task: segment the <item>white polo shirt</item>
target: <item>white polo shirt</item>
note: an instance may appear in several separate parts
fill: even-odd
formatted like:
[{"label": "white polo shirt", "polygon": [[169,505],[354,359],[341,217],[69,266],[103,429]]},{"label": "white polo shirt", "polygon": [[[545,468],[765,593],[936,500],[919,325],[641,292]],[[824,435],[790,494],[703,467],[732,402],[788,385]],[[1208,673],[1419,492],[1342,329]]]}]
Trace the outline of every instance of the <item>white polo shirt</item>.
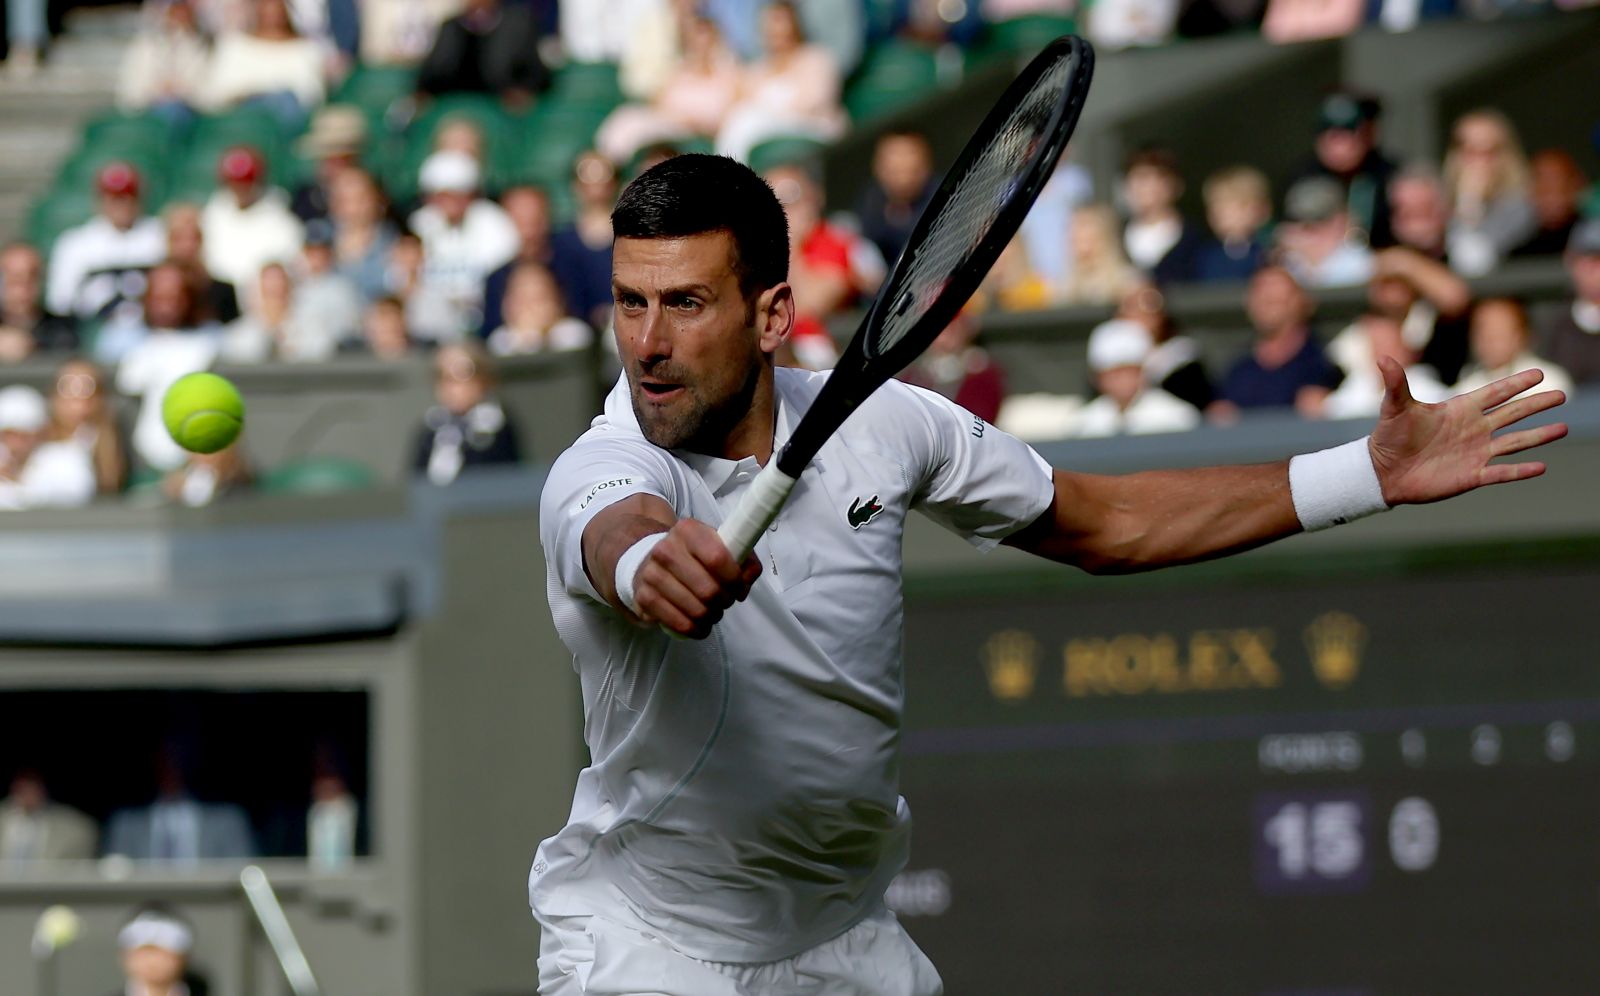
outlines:
[{"label": "white polo shirt", "polygon": [[[765,569],[746,601],[733,605],[706,640],[686,641],[631,624],[600,599],[582,567],[581,533],[597,512],[630,494],[656,494],[681,516],[719,525],[760,469],[753,457],[738,462],[657,448],[641,435],[624,377],[591,427],[552,467],[541,500],[541,526],[552,615],[581,679],[591,764],[580,774],[568,825],[539,848],[530,878],[530,902],[537,916],[598,915],[652,928],[687,955],[713,961],[762,962],[786,958],[846,931],[874,908],[906,859],[910,812],[898,793],[898,751],[902,713],[902,534],[907,512],[915,507],[985,550],[1037,518],[1052,502],[1051,469],[1031,448],[934,393],[892,382],[873,394],[805,469],[788,504],[755,550]],[[776,439],[786,439],[828,375],[778,367]]]}]

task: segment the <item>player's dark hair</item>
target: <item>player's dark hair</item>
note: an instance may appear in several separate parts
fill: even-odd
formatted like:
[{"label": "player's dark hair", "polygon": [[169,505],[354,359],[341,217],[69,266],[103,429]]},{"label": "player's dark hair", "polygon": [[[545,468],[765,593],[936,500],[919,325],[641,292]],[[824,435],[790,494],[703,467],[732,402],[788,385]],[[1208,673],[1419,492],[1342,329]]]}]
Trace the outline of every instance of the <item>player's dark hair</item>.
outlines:
[{"label": "player's dark hair", "polygon": [[734,243],[733,270],[746,297],[787,280],[789,253],[788,223],[783,209],[769,185],[750,168],[730,158],[705,154],[685,154],[666,160],[644,172],[624,189],[611,215],[615,238],[663,239],[726,231]]}]

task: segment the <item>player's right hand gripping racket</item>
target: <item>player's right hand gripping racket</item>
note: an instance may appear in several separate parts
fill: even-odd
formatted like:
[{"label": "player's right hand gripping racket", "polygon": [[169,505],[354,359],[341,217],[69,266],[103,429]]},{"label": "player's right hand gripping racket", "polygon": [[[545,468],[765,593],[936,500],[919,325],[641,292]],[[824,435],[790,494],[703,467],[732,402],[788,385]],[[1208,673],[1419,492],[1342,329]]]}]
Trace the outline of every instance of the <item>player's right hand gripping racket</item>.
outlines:
[{"label": "player's right hand gripping racket", "polygon": [[958,314],[1013,236],[1053,170],[1070,137],[1088,92],[1095,59],[1090,45],[1079,37],[1067,36],[1052,42],[1013,82],[977,130],[927,206],[859,328],[817,398],[775,458],[769,461],[718,533],[736,561],[742,562],[779,512],[803,470],[835,430],[876,389],[916,358]]}]

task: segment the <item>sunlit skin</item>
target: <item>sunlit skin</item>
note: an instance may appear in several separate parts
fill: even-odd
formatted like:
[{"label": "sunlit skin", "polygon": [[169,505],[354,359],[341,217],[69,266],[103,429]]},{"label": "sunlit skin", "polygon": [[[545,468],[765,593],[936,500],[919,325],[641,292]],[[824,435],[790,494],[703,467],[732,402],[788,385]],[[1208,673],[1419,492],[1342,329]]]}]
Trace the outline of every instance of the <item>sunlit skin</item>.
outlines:
[{"label": "sunlit skin", "polygon": [[641,429],[647,439],[665,449],[682,449],[735,460],[751,455],[764,464],[772,452],[775,414],[771,357],[793,328],[793,296],[787,282],[761,291],[749,302],[731,264],[735,246],[729,233],[719,231],[673,239],[617,239],[613,265],[616,341]]},{"label": "sunlit skin", "polygon": [[124,971],[129,980],[143,987],[145,992],[160,994],[170,993],[181,980],[186,966],[186,960],[183,955],[150,945],[145,945],[123,953],[122,959]]}]

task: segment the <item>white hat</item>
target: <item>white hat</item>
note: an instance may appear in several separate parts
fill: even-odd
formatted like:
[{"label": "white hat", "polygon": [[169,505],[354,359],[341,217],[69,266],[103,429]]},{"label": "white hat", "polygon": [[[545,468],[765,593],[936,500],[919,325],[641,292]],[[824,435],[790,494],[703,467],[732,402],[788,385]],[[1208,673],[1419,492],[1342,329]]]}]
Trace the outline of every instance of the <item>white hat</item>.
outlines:
[{"label": "white hat", "polygon": [[48,420],[48,409],[43,396],[31,387],[18,385],[0,389],[0,431],[9,430],[27,432],[36,432],[44,428]]},{"label": "white hat", "polygon": [[131,950],[143,947],[156,947],[176,954],[185,955],[192,950],[194,939],[192,930],[182,921],[155,911],[148,910],[141,913],[123,927],[118,935],[118,942],[122,949]]},{"label": "white hat", "polygon": [[425,159],[419,172],[419,187],[424,194],[448,192],[472,193],[478,191],[481,175],[478,163],[469,155],[460,151],[444,150],[432,154]]},{"label": "white hat", "polygon": [[1151,334],[1145,326],[1131,320],[1115,319],[1102,323],[1094,328],[1088,340],[1088,360],[1091,370],[1097,373],[1118,367],[1142,366],[1154,346]]}]

